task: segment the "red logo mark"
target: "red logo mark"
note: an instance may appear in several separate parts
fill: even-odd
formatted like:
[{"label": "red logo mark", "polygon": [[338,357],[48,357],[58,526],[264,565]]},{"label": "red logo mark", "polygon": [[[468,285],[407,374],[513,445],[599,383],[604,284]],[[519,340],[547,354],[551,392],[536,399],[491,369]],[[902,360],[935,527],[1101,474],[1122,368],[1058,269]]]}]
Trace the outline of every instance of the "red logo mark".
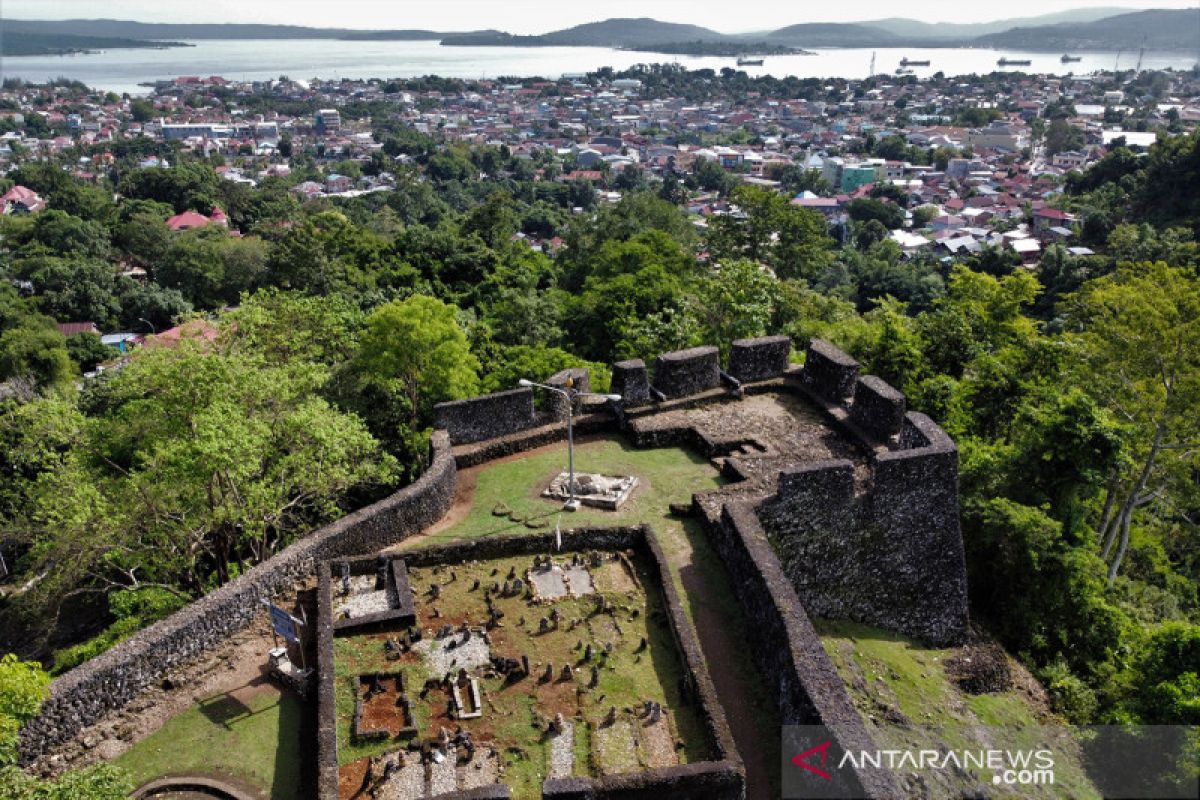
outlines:
[{"label": "red logo mark", "polygon": [[808,762],[807,759],[814,754],[819,754],[820,758],[820,766],[825,766],[831,741],[827,740],[821,744],[813,747],[793,757],[791,763],[826,780],[832,780],[831,774]]}]

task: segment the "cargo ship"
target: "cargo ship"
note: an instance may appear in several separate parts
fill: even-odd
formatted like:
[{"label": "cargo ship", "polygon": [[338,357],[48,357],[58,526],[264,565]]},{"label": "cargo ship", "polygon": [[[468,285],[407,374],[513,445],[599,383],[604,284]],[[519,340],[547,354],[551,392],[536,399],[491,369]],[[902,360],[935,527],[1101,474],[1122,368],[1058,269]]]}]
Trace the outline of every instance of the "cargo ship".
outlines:
[{"label": "cargo ship", "polygon": [[1069,63],[1080,62],[1083,58],[1079,56],[1074,56],[1067,54],[1063,54],[1060,60],[1064,64]]},{"label": "cargo ship", "polygon": [[1028,59],[1010,59],[1003,57],[998,60],[997,64],[1002,67],[1009,66],[1030,66],[1032,62]]},{"label": "cargo ship", "polygon": [[761,66],[765,63],[763,58],[753,58],[745,56],[740,56],[737,60],[737,66]]},{"label": "cargo ship", "polygon": [[901,67],[926,67],[930,66],[931,62],[930,60],[911,60],[906,57],[899,62]]}]

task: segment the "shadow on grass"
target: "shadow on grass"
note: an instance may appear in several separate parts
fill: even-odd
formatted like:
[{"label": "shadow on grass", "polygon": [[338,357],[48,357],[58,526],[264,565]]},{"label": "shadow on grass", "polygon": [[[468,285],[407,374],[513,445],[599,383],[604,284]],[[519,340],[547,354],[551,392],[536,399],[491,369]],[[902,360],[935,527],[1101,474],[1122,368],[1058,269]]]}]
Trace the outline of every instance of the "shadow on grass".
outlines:
[{"label": "shadow on grass", "polygon": [[277,751],[270,794],[271,800],[305,800],[316,797],[316,742],[315,705],[303,703],[299,698],[287,693],[280,697]]},{"label": "shadow on grass", "polygon": [[433,534],[423,538],[420,543],[445,543],[517,533],[527,533],[532,534],[543,533],[553,530],[550,526],[530,528],[524,522],[531,520],[548,520],[563,512],[556,508],[539,514],[532,515],[519,522],[512,521],[502,517],[497,517],[495,521],[505,520],[500,526],[467,534],[452,531],[444,534]]},{"label": "shadow on grass", "polygon": [[255,711],[230,693],[226,693],[198,701],[198,707],[201,714],[212,723],[223,727],[228,730],[232,730],[235,723],[244,721],[255,715],[271,709],[273,705]]}]

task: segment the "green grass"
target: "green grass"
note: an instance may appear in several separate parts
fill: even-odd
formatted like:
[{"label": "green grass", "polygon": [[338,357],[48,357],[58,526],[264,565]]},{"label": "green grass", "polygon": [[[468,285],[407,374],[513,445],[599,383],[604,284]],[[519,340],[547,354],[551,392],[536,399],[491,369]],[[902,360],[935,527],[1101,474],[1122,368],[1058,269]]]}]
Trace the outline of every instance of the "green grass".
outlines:
[{"label": "green grass", "polygon": [[[959,652],[955,649],[929,648],[906,636],[844,621],[813,620],[826,650],[844,681],[878,747],[976,749],[995,746],[1036,748],[1042,744],[1039,738],[1053,722],[1017,687],[1001,692],[973,696],[964,692],[946,675],[945,662]],[[994,787],[986,771],[979,777],[1000,796],[1099,798],[1066,738],[1055,736],[1056,744],[1064,744],[1071,756],[1056,759],[1054,787]],[[989,733],[975,729],[980,725],[1005,729],[1002,743],[989,741]],[[970,787],[950,785],[950,792]],[[942,796],[935,788],[932,796]]]},{"label": "green grass", "polygon": [[294,695],[269,686],[253,692],[245,703],[229,695],[219,695],[207,700],[166,722],[161,729],[139,742],[115,760],[115,764],[129,772],[137,784],[162,776],[177,774],[203,774],[218,777],[230,777],[256,788],[273,800],[292,800],[300,795],[300,742],[303,711],[301,701]]},{"label": "green grass", "polygon": [[[683,534],[681,521],[667,513],[671,502],[689,503],[694,492],[716,489],[725,482],[708,460],[693,452],[677,448],[636,449],[623,440],[607,439],[576,444],[575,467],[577,473],[594,472],[611,475],[635,475],[641,483],[631,498],[617,512],[585,507],[574,513],[562,512],[563,527],[649,523],[653,525],[668,553],[679,552]],[[493,516],[492,509],[501,502],[524,518],[545,521],[552,530],[562,504],[539,496],[552,477],[567,468],[566,447],[562,445],[541,450],[520,458],[484,467],[479,472],[472,509],[466,517],[453,527],[411,542],[410,547],[485,536],[529,532],[523,523]]]}]

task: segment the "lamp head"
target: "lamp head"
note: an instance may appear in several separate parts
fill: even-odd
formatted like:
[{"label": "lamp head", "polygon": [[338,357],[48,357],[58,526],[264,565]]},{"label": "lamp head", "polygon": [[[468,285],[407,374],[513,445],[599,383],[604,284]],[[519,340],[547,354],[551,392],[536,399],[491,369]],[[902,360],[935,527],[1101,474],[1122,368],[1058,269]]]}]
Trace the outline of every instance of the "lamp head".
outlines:
[{"label": "lamp head", "polygon": [[525,379],[519,379],[518,383],[520,387],[525,387],[527,388],[533,385],[532,381]]},{"label": "lamp head", "polygon": [[616,394],[607,394],[603,396],[610,401],[619,402],[623,399],[622,395]]}]

